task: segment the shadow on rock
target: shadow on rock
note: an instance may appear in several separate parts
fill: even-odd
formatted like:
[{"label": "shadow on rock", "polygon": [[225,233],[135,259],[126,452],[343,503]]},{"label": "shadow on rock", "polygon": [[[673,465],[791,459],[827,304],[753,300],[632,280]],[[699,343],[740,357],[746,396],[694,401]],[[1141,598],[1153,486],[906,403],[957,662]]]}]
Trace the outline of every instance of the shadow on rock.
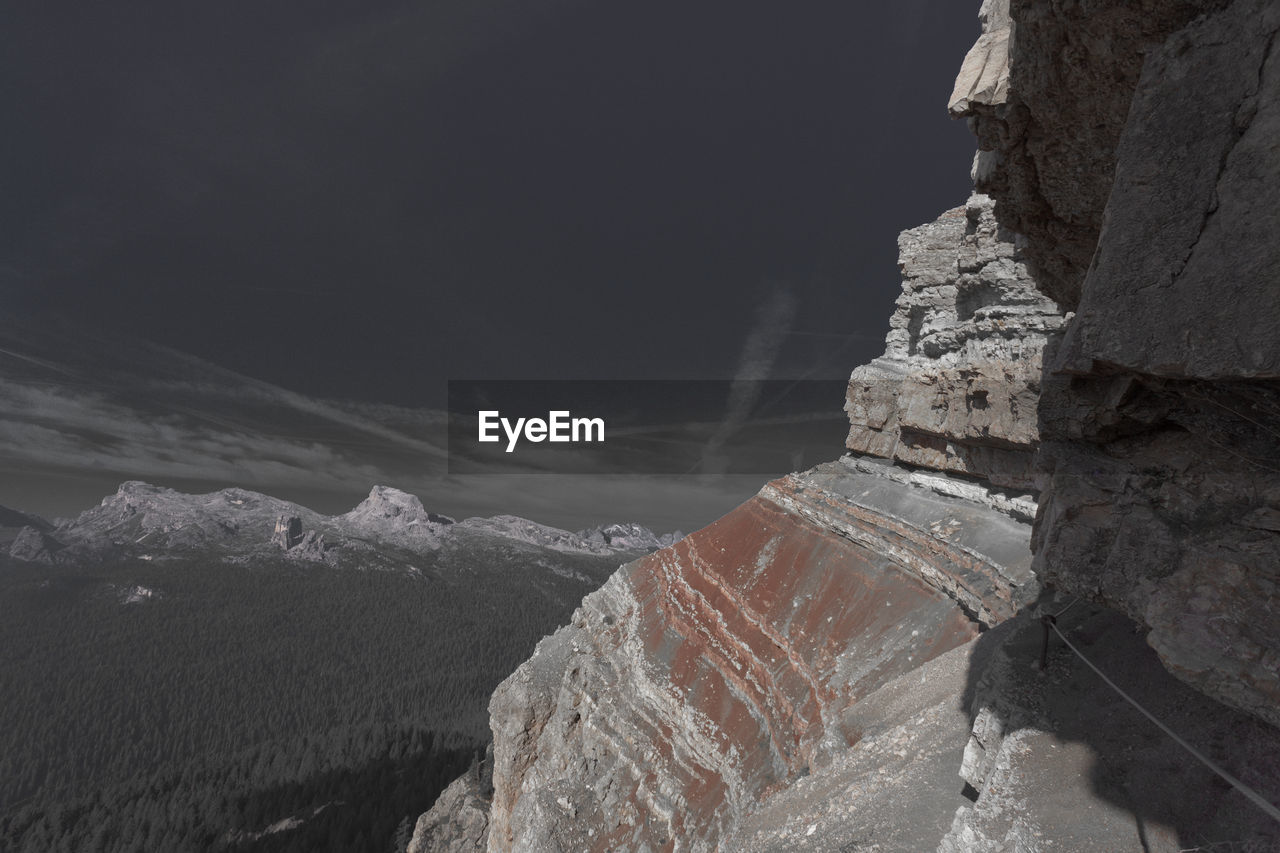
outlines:
[{"label": "shadow on rock", "polygon": [[938,849],[944,853],[984,850],[1231,851],[1247,853],[1280,850],[1280,825],[1166,735],[1099,678],[1060,638],[1050,635],[1045,669],[1040,669],[1044,634],[1040,615],[1058,613],[1057,626],[1084,656],[1158,719],[1269,801],[1280,802],[1280,731],[1256,719],[1215,702],[1177,680],[1164,669],[1138,625],[1114,611],[1085,603],[1047,598],[977,639],[964,696],[973,727],[960,772],[973,805],[960,807],[951,830]]}]

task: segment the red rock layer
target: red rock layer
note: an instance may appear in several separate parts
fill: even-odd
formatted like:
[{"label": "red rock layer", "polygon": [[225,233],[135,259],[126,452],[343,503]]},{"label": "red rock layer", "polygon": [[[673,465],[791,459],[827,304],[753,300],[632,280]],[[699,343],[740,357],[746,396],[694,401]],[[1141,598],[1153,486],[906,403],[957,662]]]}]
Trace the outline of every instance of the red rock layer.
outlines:
[{"label": "red rock layer", "polygon": [[[860,737],[840,722],[842,710],[888,681],[975,636],[980,628],[951,597],[905,566],[865,547],[809,516],[838,515],[849,499],[792,476],[776,482],[726,517],[673,546],[630,564],[585,601],[571,625],[542,643],[532,659],[498,689],[491,706],[495,736],[495,792],[489,849],[544,850],[710,850],[739,817],[775,790]],[[927,538],[933,560],[943,567],[974,564],[975,552],[936,535]],[[784,496],[813,501],[804,516],[770,498]],[[912,526],[903,519],[881,519],[881,525]],[[915,495],[946,510],[949,503]],[[894,483],[904,494],[922,491]]]}]

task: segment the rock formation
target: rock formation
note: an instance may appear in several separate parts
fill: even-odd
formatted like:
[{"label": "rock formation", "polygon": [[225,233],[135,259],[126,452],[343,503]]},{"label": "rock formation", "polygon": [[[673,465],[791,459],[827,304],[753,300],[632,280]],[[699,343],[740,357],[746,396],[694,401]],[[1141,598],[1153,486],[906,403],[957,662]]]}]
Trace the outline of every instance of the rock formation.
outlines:
[{"label": "rock formation", "polygon": [[303,529],[301,519],[295,515],[279,515],[271,539],[272,543],[278,546],[281,550],[288,551],[293,548],[303,539]]},{"label": "rock formation", "polygon": [[578,536],[593,546],[640,551],[654,551],[671,545],[683,538],[684,534],[678,531],[658,536],[643,526],[633,523],[615,523],[577,532]]},{"label": "rock formation", "polygon": [[495,850],[713,849],[720,837],[771,793],[855,743],[861,735],[845,717],[846,709],[889,679],[975,637],[980,622],[1004,619],[1035,594],[1028,571],[1028,525],[991,508],[941,494],[844,460],[771,483],[747,504],[669,548],[627,565],[585,601],[570,625],[542,643],[533,657],[496,691],[490,707],[495,738],[494,796],[488,845]]},{"label": "rock formation", "polygon": [[999,486],[1030,492],[1034,483],[1033,461],[1038,435],[1035,415],[1044,347],[1066,322],[1054,303],[1037,291],[1023,261],[1019,240],[996,223],[990,198],[975,194],[964,207],[946,212],[935,222],[903,232],[899,239],[899,262],[904,277],[903,290],[890,323],[885,355],[853,371],[845,407],[852,423],[846,446],[851,450],[920,466],[979,477]]},{"label": "rock formation", "polygon": [[389,534],[399,543],[409,547],[429,547],[438,544],[441,534],[455,521],[448,516],[427,512],[418,497],[399,490],[384,486],[374,486],[368,497],[352,510],[339,518],[341,525],[353,531],[359,531],[384,538]]},{"label": "rock formation", "polygon": [[[951,110],[970,119],[985,152],[976,171],[979,188],[995,196],[997,219],[1025,234],[1038,288],[1076,312],[1059,350],[1047,360],[1040,407],[1042,512],[1036,535],[1037,570],[1047,582],[1121,609],[1151,630],[1149,640],[1171,671],[1211,695],[1280,725],[1280,623],[1274,605],[1280,573],[1280,280],[1280,180],[1280,53],[1273,49],[1280,27],[1280,6],[1267,0],[1118,2],[1101,9],[1014,0],[1008,14],[994,14],[958,81]],[[990,85],[976,58],[1003,27],[1013,28],[1003,69],[1008,85]]]},{"label": "rock formation", "polygon": [[417,819],[407,853],[474,853],[485,850],[487,840],[489,815],[493,792],[492,781],[493,754],[490,747],[483,761],[472,766],[469,771],[449,785],[430,810]]}]

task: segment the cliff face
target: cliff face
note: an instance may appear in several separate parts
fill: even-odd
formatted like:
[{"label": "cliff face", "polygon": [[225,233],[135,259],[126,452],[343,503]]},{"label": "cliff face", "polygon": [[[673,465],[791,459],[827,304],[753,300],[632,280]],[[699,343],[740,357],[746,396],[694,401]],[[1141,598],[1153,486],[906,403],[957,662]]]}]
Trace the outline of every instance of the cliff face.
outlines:
[{"label": "cliff face", "polygon": [[[1014,1],[1007,14],[996,6],[956,85],[952,112],[970,117],[983,149],[974,168],[979,188],[994,195],[998,220],[1024,233],[1038,288],[1076,310],[1061,347],[1047,360],[1040,406],[1038,480],[1043,495],[1035,542],[1037,572],[1049,583],[1115,607],[1152,629],[1149,639],[1171,671],[1211,695],[1280,725],[1280,619],[1273,613],[1280,560],[1280,275],[1280,53],[1273,50],[1280,26],[1280,6],[1268,1],[1113,3],[1100,11],[1069,4]],[[997,40],[1009,46],[1003,55],[988,46]]]},{"label": "cliff face", "polygon": [[990,198],[975,194],[964,207],[948,211],[934,222],[903,232],[899,239],[899,258],[904,281],[882,357],[853,371],[845,406],[852,424],[846,445],[852,451],[894,459],[913,465],[980,477],[996,485],[1026,492],[1034,487],[1033,458],[1038,437],[1035,417],[1044,347],[1064,326],[1064,318],[1053,302],[1037,291],[1024,262],[1022,240],[996,223]]},{"label": "cliff face", "polygon": [[[495,693],[490,708],[494,739],[493,797],[485,837],[489,850],[714,850],[772,795],[855,754],[874,757],[881,742],[867,735],[884,724],[883,696],[918,692],[892,683],[953,648],[972,649],[981,628],[1001,624],[1035,599],[1039,588],[1029,570],[1034,498],[1028,494],[1039,354],[1062,320],[1053,305],[1030,287],[1014,238],[995,224],[990,201],[978,195],[937,222],[903,234],[900,252],[905,281],[884,357],[859,371],[850,386],[851,445],[869,451],[767,484],[752,501],[673,546],[623,567]],[[937,836],[948,828],[958,795],[955,776],[969,727],[964,719],[939,730],[933,751],[945,769],[935,774]],[[472,836],[458,827],[442,828],[437,815],[424,819],[419,839]],[[447,796],[450,802],[474,801],[464,778]],[[966,651],[944,669],[962,679]],[[924,808],[926,799],[903,797],[898,800]]]}]

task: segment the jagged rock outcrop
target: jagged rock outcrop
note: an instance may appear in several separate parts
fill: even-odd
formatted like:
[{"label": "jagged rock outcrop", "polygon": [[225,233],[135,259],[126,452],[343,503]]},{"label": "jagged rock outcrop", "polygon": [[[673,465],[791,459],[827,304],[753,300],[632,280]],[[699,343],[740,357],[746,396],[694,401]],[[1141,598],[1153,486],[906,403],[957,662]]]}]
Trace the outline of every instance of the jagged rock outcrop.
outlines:
[{"label": "jagged rock outcrop", "polygon": [[947,211],[937,221],[903,232],[899,239],[899,260],[904,286],[891,322],[884,355],[852,372],[845,408],[851,420],[847,448],[928,468],[976,476],[1002,487],[1031,491],[1034,484],[1033,458],[1038,438],[1036,415],[1043,349],[1066,322],[1054,303],[1037,291],[1023,261],[1019,238],[997,225],[989,198],[975,194],[964,207]]},{"label": "jagged rock outcrop", "polygon": [[1280,725],[1280,619],[1273,607],[1280,575],[1280,270],[1280,151],[1274,143],[1280,130],[1280,6],[1270,0],[1117,2],[1097,8],[1013,0],[1006,20],[995,15],[988,27],[1009,23],[1008,86],[989,86],[977,57],[992,52],[980,40],[958,81],[952,110],[969,117],[984,150],[977,184],[996,198],[996,217],[1025,235],[1037,287],[1076,311],[1059,350],[1046,360],[1040,407],[1042,509],[1035,540],[1037,570],[1049,582],[1118,608],[1151,629],[1149,640],[1170,670],[1211,695]]},{"label": "jagged rock outcrop", "polygon": [[272,544],[276,545],[285,551],[292,549],[302,540],[303,534],[302,520],[298,516],[282,515],[277,518],[275,527],[271,538]]},{"label": "jagged rock outcrop", "polygon": [[1005,619],[1034,596],[1037,588],[1027,570],[1029,525],[998,510],[887,475],[886,467],[844,460],[770,483],[754,500],[675,545],[622,567],[601,590],[585,599],[572,624],[541,643],[534,656],[496,691],[490,707],[495,740],[494,794],[489,837],[490,850],[710,849],[765,797],[856,743],[861,735],[845,711],[897,675],[975,637],[981,622]]},{"label": "jagged rock outcrop", "polygon": [[[277,520],[271,539],[272,544],[280,548],[290,558],[307,561],[322,561],[331,556],[323,534],[315,530],[304,530],[301,519],[295,515],[281,515]],[[368,527],[360,527],[361,533]]]},{"label": "jagged rock outcrop", "polygon": [[455,520],[447,516],[429,512],[423,506],[418,497],[390,487],[374,486],[368,497],[352,510],[339,518],[340,524],[355,533],[364,533],[383,538],[390,536],[400,543],[410,547],[429,547],[438,544],[441,536]]},{"label": "jagged rock outcrop", "polygon": [[326,542],[323,534],[313,530],[307,532],[298,543],[296,547],[290,550],[289,555],[300,559],[314,561],[324,561],[329,555],[330,549]]},{"label": "jagged rock outcrop", "polygon": [[89,550],[147,550],[223,548],[233,550],[251,549],[271,544],[279,519],[297,518],[299,528],[316,528],[325,517],[292,503],[243,489],[227,489],[203,495],[192,495],[138,481],[122,483],[115,494],[104,498],[98,506],[58,525],[56,533],[70,544]]}]

